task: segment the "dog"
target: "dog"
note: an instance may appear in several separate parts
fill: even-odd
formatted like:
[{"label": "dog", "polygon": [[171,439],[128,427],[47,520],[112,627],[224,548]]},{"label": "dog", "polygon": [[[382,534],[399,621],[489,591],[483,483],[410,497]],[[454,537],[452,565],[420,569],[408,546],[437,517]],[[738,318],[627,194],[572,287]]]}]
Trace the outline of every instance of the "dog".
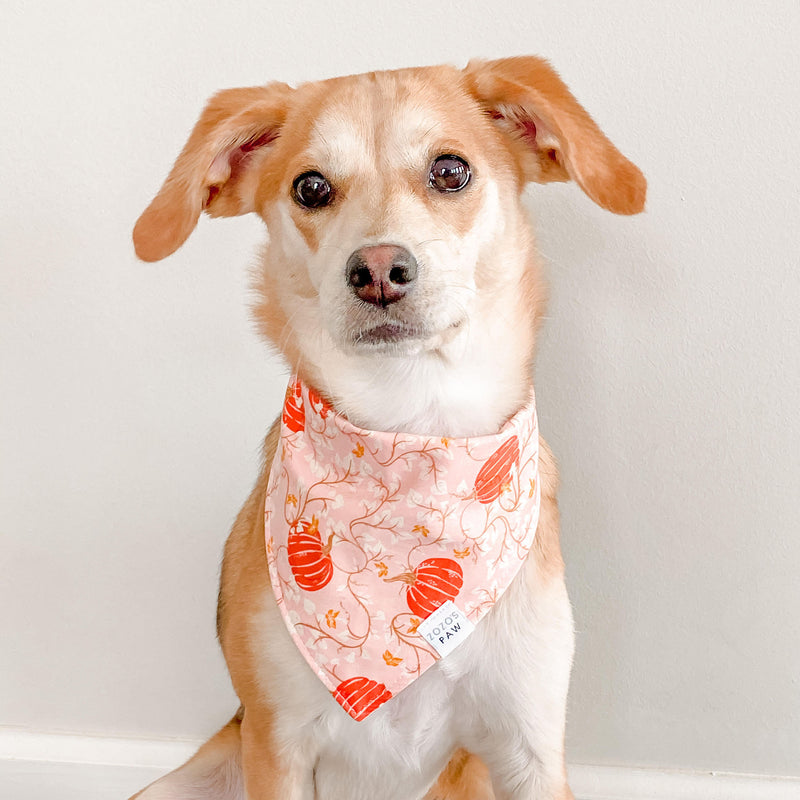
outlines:
[{"label": "dog", "polygon": [[[160,261],[182,246],[204,212],[213,217],[257,213],[269,232],[257,272],[259,330],[287,361],[294,375],[281,416],[265,437],[263,468],[225,546],[218,611],[219,638],[241,708],[186,764],[135,795],[142,800],[408,800],[571,799],[564,761],[565,708],[575,640],[559,542],[556,463],[538,432],[531,398],[534,345],[546,302],[539,260],[521,195],[527,182],[574,181],[593,202],[615,214],[634,215],[645,207],[646,183],[640,171],[615,148],[545,60],[533,56],[473,61],[463,69],[445,66],[368,73],[290,87],[283,83],[221,91],[210,100],[159,193],[135,224],[133,245],[143,261]],[[476,472],[478,443],[508,437],[474,479],[460,481],[453,500],[483,515],[518,543],[508,574],[485,603],[459,607],[457,593],[482,566],[483,544],[477,534],[440,558],[445,538],[408,518],[411,501],[394,494],[394,483],[368,468],[351,501],[364,512],[358,529],[336,521],[338,493],[314,493],[298,478],[308,513],[301,519],[291,477],[307,468],[342,487],[356,481],[349,465],[380,447],[404,446],[449,466],[455,441]],[[460,637],[451,653],[439,656],[416,630],[444,608],[436,633],[472,614],[474,631]],[[344,456],[313,463],[298,437],[318,435],[323,450],[333,430],[345,443]],[[388,622],[389,612],[358,599],[359,577],[369,572],[385,602],[408,604]],[[347,660],[339,636],[358,636],[362,610],[379,630],[377,650],[351,646]],[[393,552],[369,550],[381,527],[388,541],[413,537],[405,573]],[[409,681],[399,691],[358,673],[368,668]],[[448,499],[417,513],[419,520],[453,518]],[[378,519],[370,502],[381,485],[392,510]],[[348,571],[338,560],[350,547],[360,565]],[[411,478],[439,467],[402,467]],[[311,649],[321,642],[329,661],[316,661]],[[333,592],[319,605],[316,580]],[[524,517],[496,509],[524,504]],[[332,577],[334,561],[347,577]],[[465,537],[466,521],[454,530]]]}]

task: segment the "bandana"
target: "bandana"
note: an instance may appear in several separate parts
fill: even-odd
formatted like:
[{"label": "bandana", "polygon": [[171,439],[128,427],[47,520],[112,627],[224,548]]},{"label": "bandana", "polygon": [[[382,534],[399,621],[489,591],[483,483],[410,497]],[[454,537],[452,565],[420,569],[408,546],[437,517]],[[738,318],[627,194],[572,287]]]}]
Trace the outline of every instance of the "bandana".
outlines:
[{"label": "bandana", "polygon": [[293,378],[283,407],[280,443],[270,473],[265,509],[266,548],[273,591],[289,632],[303,656],[340,705],[356,720],[362,720],[422,674],[426,669],[461,643],[506,590],[525,560],[534,538],[539,514],[538,430],[534,398],[495,435],[455,439],[423,435],[368,431],[354,426],[308,386]]}]

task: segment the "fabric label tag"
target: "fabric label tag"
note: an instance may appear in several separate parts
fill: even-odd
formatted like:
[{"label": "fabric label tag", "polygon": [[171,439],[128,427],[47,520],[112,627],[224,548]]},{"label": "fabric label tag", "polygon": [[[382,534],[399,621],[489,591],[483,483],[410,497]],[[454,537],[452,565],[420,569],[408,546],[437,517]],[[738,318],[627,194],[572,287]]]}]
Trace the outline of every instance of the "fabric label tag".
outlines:
[{"label": "fabric label tag", "polygon": [[418,625],[417,632],[437,651],[440,656],[446,656],[471,634],[475,626],[457,606],[453,601],[448,601],[443,604]]}]

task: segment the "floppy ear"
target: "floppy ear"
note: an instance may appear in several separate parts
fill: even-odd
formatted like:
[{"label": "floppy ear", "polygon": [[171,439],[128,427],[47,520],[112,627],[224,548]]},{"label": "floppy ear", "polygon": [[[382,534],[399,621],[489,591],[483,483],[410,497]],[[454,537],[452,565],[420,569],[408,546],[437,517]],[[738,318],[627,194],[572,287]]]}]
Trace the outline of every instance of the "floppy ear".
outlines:
[{"label": "floppy ear", "polygon": [[622,155],[604,134],[546,61],[531,55],[490,61],[471,61],[465,70],[468,88],[484,109],[510,138],[517,153],[525,180],[540,182],[574,180],[593,201],[604,208],[618,214],[636,214],[644,209],[647,182],[639,169]]},{"label": "floppy ear", "polygon": [[256,184],[254,167],[260,164],[271,143],[277,138],[286,115],[292,90],[286,84],[274,83],[267,86],[226,90],[215,95],[208,103],[160,191],[137,221],[132,235],[137,256],[145,261],[157,261],[173,253],[186,239],[195,227],[201,212],[205,211],[212,216],[235,216],[253,211]]}]

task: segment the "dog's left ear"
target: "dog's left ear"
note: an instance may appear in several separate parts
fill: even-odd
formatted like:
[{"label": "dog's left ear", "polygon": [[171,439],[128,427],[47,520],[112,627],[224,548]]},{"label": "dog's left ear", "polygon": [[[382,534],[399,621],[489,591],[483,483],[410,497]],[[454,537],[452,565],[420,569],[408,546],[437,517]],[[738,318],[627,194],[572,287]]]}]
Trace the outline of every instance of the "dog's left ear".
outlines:
[{"label": "dog's left ear", "polygon": [[544,182],[574,180],[593,201],[604,208],[618,214],[635,214],[643,210],[646,196],[646,181],[640,170],[617,150],[545,60],[530,55],[489,61],[471,61],[464,71],[468,88],[488,114],[510,139],[526,181]]}]

